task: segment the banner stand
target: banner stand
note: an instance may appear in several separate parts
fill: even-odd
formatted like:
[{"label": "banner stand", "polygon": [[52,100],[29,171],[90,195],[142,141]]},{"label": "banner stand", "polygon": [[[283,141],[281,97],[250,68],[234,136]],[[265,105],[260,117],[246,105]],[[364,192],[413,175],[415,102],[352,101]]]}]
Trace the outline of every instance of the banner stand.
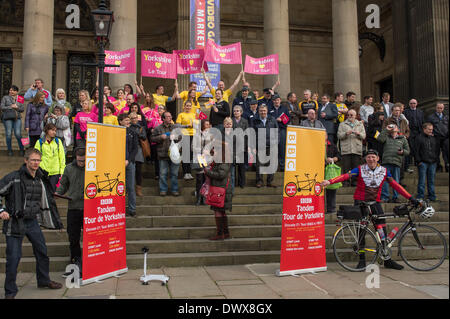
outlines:
[{"label": "banner stand", "polygon": [[311,274],[315,274],[316,272],[327,271],[327,267],[317,267],[319,268],[302,269],[298,270],[286,271],[280,272],[279,268],[276,272],[276,276],[280,277],[285,276],[293,276],[295,275],[308,273]]},{"label": "banner stand", "polygon": [[[280,259],[280,267],[276,272],[276,276],[284,276],[327,271],[326,256],[324,189],[320,184],[324,177],[324,173],[326,149],[326,130],[288,125],[286,135],[286,148],[283,193],[282,228]],[[304,149],[312,151],[304,153]]]},{"label": "banner stand", "polygon": [[127,268],[120,270],[116,271],[106,274],[96,277],[85,280],[80,279],[80,285],[82,286],[93,283],[102,283],[102,280],[107,279],[111,277],[120,277],[120,275],[121,275],[128,272],[128,268]]}]

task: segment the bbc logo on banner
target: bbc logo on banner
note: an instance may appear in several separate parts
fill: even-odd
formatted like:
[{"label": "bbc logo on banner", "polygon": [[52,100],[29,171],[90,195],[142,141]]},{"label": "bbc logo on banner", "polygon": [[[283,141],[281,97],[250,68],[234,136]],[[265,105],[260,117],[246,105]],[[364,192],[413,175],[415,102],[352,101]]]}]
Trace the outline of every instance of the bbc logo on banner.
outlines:
[{"label": "bbc logo on banner", "polygon": [[96,171],[97,163],[96,164],[97,148],[97,130],[95,129],[90,128],[87,130],[86,151],[86,171]]},{"label": "bbc logo on banner", "polygon": [[297,152],[296,154],[297,146],[297,136],[296,132],[288,132],[287,137],[286,156],[286,160],[285,171],[296,171],[297,167],[296,166],[296,162]]}]

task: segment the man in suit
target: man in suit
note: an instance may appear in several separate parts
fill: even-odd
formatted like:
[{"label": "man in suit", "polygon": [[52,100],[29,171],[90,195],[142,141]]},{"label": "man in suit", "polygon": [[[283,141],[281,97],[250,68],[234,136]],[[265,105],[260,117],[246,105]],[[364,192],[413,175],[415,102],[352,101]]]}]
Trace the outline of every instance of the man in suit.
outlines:
[{"label": "man in suit", "polygon": [[[276,186],[272,184],[277,166],[272,166],[271,161],[279,158],[271,154],[271,149],[276,150],[279,143],[279,139],[272,136],[271,129],[278,130],[278,122],[272,117],[268,115],[268,109],[266,105],[260,105],[259,110],[259,117],[254,120],[254,128],[256,132],[257,140],[257,149],[252,151],[257,154],[256,165],[256,187],[261,188],[263,184],[263,172],[261,172],[261,166],[269,166],[266,170],[267,180],[267,187],[271,187],[275,188]],[[262,163],[262,158],[265,154],[269,159],[267,163]]]},{"label": "man in suit", "polygon": [[321,99],[322,101],[322,106],[320,110],[319,109],[319,114],[318,119],[324,126],[327,132],[328,140],[334,142],[336,133],[335,126],[337,119],[339,113],[336,105],[330,102],[330,97],[328,94],[324,94]]},{"label": "man in suit", "polygon": [[[448,135],[448,115],[444,114],[445,107],[443,103],[437,103],[436,107],[436,111],[427,118],[427,122],[433,123],[433,135],[437,138],[439,142],[439,146],[442,152],[443,157],[445,165],[446,172],[449,172],[449,168],[448,153],[449,152],[448,145],[449,141],[448,140],[449,136]],[[438,171],[442,171],[442,168],[440,164],[438,164]]]},{"label": "man in suit", "polygon": [[409,102],[409,107],[404,112],[404,114],[409,123],[410,132],[410,136],[408,139],[409,145],[411,152],[411,154],[405,158],[405,170],[411,173],[413,171],[408,167],[411,163],[411,159],[415,157],[416,151],[416,145],[415,141],[417,137],[421,134],[424,120],[424,116],[423,111],[417,108],[418,103],[416,99],[411,99]]},{"label": "man in suit", "polygon": [[382,99],[381,104],[382,104],[384,108],[385,118],[387,118],[391,116],[392,114],[392,109],[394,105],[394,104],[390,102],[390,94],[386,92],[382,94]]},{"label": "man in suit", "polygon": [[[269,110],[269,116],[273,117],[277,122],[279,130],[278,158],[278,162],[280,171],[284,172],[284,166],[286,143],[286,136],[287,126],[290,121],[290,115],[288,107],[281,105],[281,97],[277,94],[275,94],[272,99],[273,99],[273,106]],[[286,120],[283,123],[283,117]]]}]

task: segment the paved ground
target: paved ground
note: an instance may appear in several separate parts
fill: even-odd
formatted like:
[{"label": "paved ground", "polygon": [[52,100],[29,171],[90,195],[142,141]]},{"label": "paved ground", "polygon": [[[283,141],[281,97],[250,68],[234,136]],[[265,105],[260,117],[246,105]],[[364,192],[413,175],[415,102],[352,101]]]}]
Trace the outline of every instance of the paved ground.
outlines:
[{"label": "paved ground", "polygon": [[[158,282],[152,282],[147,286],[140,284],[139,277],[143,274],[143,270],[131,270],[119,278],[109,278],[100,283],[95,283],[77,288],[56,290],[40,289],[36,288],[36,279],[34,273],[19,273],[17,281],[19,289],[16,299],[160,299],[316,299],[449,299],[449,264],[448,260],[439,268],[431,272],[417,272],[405,267],[403,271],[398,271],[380,268],[380,287],[370,289],[366,287],[366,279],[369,273],[351,273],[344,270],[336,263],[328,264],[328,271],[314,274],[305,274],[297,276],[276,277],[275,272],[280,264],[263,264],[228,266],[208,266],[198,267],[150,269],[148,274],[164,274],[171,277],[167,286],[163,286]],[[51,273],[51,278],[64,284],[66,280],[61,277],[61,273]],[[1,289],[0,298],[4,298],[4,291],[3,287],[5,274],[0,274],[0,281]]]}]

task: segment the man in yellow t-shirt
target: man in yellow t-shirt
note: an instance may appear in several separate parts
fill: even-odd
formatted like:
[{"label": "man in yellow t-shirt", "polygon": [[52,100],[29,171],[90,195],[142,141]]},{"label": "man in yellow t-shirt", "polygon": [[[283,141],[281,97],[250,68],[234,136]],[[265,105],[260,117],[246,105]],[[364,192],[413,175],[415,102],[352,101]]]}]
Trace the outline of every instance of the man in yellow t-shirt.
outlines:
[{"label": "man in yellow t-shirt", "polygon": [[341,92],[336,92],[334,98],[335,96],[335,103],[338,109],[339,114],[338,117],[338,122],[341,123],[345,120],[346,115],[348,111],[348,109],[344,102],[344,94]]},{"label": "man in yellow t-shirt", "polygon": [[[233,91],[237,85],[238,85],[240,80],[243,75],[243,71],[241,71],[236,79],[232,85],[229,89],[225,89],[225,85],[224,81],[220,81],[219,80],[217,89],[222,89],[223,91],[223,100],[225,100],[228,104],[229,102],[229,98],[233,93]],[[204,77],[208,87],[213,97],[215,97],[215,95],[216,89],[212,87],[211,81],[210,80],[204,71],[205,70],[202,70],[203,74]]]},{"label": "man in yellow t-shirt", "polygon": [[161,105],[166,106],[166,103],[176,99],[178,95],[178,85],[177,80],[175,80],[174,93],[172,97],[171,97],[164,95],[164,86],[159,84],[156,88],[156,93],[152,94],[154,101],[155,105]]}]

